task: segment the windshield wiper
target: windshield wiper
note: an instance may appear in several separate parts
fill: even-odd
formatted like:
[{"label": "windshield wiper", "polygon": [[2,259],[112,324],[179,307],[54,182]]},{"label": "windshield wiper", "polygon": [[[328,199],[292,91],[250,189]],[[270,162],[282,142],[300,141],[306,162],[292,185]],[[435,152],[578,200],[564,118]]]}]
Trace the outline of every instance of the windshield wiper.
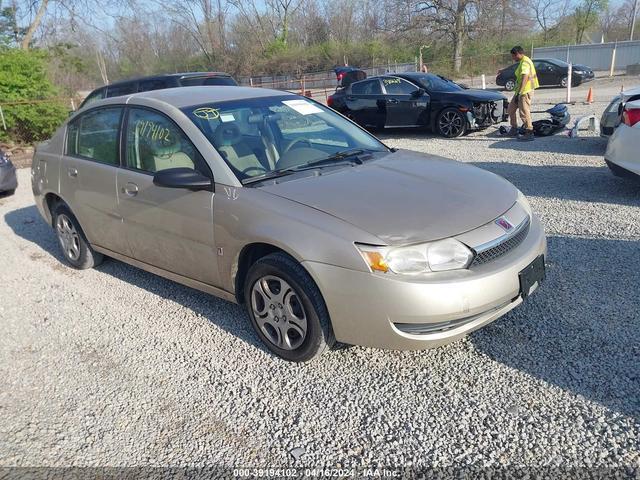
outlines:
[{"label": "windshield wiper", "polygon": [[[271,171],[257,176],[246,179],[242,181],[243,185],[249,184],[292,174],[296,172],[317,168],[324,166],[343,165],[360,165],[364,162],[357,156],[371,151],[364,149],[351,149],[338,152],[328,157],[310,161],[300,165],[285,168]],[[355,158],[346,162],[340,162],[338,161],[355,156]]]},{"label": "windshield wiper", "polygon": [[356,156],[367,152],[367,150],[361,149],[349,149],[351,150],[340,151],[330,156],[320,159],[310,161],[292,168],[295,171],[299,171],[323,166],[342,165],[346,163],[337,161],[345,159],[351,157],[355,157],[346,164],[356,164],[360,165],[363,163],[361,159]]}]

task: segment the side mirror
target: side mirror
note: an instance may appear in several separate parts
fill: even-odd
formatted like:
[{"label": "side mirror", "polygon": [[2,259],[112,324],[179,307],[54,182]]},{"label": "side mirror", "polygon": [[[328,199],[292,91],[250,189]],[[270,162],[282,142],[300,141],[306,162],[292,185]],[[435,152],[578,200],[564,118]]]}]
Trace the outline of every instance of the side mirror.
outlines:
[{"label": "side mirror", "polygon": [[155,173],[153,179],[154,185],[169,188],[178,188],[187,189],[195,191],[200,190],[204,190],[213,191],[214,185],[213,180],[190,168],[181,167],[162,170]]},{"label": "side mirror", "polygon": [[425,95],[426,91],[422,88],[418,88],[418,89],[413,92],[412,91],[412,96],[415,97],[420,97],[424,95]]}]

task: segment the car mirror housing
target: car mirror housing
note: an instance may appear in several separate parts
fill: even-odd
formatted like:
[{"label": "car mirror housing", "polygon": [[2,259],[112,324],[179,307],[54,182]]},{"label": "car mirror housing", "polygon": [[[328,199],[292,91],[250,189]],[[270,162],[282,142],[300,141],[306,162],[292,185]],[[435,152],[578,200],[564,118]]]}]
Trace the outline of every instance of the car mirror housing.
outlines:
[{"label": "car mirror housing", "polygon": [[190,168],[181,167],[162,170],[155,173],[153,179],[154,185],[169,188],[179,188],[197,191],[198,190],[206,190],[213,191],[214,185],[213,180],[197,171]]},{"label": "car mirror housing", "polygon": [[423,88],[419,88],[413,92],[412,95],[412,96],[416,97],[420,97],[424,95],[426,92]]}]

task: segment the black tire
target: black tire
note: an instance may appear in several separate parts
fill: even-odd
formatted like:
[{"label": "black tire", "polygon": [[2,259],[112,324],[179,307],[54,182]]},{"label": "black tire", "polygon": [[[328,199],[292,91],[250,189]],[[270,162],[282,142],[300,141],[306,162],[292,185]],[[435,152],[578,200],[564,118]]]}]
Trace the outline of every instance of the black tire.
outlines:
[{"label": "black tire", "polygon": [[12,190],[0,191],[0,196],[7,196],[5,197],[11,196],[15,194],[16,189],[10,189]]},{"label": "black tire", "polygon": [[614,175],[621,178],[632,179],[640,182],[640,175],[636,174],[605,159],[605,161],[608,167],[613,174]]},{"label": "black tire", "polygon": [[[62,250],[63,256],[69,265],[76,269],[82,270],[92,268],[102,263],[103,259],[103,255],[93,250],[90,245],[79,223],[67,205],[63,203],[60,203],[53,208],[52,224]],[[74,237],[71,231],[63,231],[61,224],[66,225],[70,225],[76,233]],[[68,246],[73,243],[73,247]],[[68,242],[65,247],[65,241]]]},{"label": "black tire", "polygon": [[516,79],[514,78],[511,78],[507,79],[504,86],[505,90],[509,91],[513,91],[515,89],[516,83]]},{"label": "black tire", "polygon": [[560,80],[560,86],[563,88],[567,88],[568,76],[564,75],[566,76],[562,76]]},{"label": "black tire", "polygon": [[[283,253],[274,253],[260,259],[249,268],[244,287],[244,299],[252,326],[263,343],[275,354],[289,361],[302,362],[313,360],[321,355],[335,344],[335,340],[327,308],[323,298],[316,284],[306,270],[293,258]],[[260,283],[272,278],[276,278],[287,283],[292,292],[289,296],[299,299],[306,321],[306,331],[304,336],[297,339],[302,343],[295,348],[281,348],[271,339],[267,335],[272,327],[268,326],[264,319],[269,312],[268,306],[264,305],[263,328],[259,325],[254,308],[253,300],[260,301],[254,297],[262,296],[259,292],[254,292],[254,285],[259,291]],[[286,328],[285,323],[290,321],[291,317],[283,322],[280,328]],[[284,309],[279,313],[289,315],[288,310]],[[290,332],[295,330],[286,330]]]},{"label": "black tire", "polygon": [[451,107],[443,110],[439,113],[436,119],[435,125],[438,133],[447,138],[456,138],[465,134],[467,130],[467,120],[464,114],[456,108]]}]

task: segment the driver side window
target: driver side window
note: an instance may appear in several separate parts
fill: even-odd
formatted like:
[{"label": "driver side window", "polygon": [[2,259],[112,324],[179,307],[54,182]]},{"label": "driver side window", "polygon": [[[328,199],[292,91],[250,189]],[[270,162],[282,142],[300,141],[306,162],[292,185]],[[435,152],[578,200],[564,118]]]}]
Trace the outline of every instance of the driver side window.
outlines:
[{"label": "driver side window", "polygon": [[194,146],[186,136],[173,122],[163,115],[146,109],[132,108],[129,112],[127,128],[127,143],[126,166],[132,169],[152,173],[172,168],[189,168],[197,171],[196,164],[197,153]]}]

